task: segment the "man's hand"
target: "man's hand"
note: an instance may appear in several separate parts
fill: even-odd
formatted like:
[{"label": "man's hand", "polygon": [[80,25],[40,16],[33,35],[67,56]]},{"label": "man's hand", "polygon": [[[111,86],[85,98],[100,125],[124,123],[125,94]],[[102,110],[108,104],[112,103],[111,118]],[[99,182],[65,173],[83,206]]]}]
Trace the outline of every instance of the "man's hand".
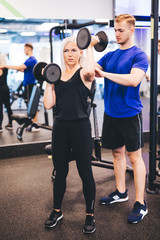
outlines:
[{"label": "man's hand", "polygon": [[96,66],[95,71],[95,77],[104,77],[104,72],[98,68]]}]

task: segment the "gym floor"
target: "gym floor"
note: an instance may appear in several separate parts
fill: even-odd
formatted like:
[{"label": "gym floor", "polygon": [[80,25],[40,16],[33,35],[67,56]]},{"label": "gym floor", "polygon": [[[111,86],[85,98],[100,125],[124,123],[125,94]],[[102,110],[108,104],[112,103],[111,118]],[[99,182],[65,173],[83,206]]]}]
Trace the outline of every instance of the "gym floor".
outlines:
[{"label": "gym floor", "polygon": [[[95,208],[96,232],[91,235],[84,235],[82,231],[85,219],[85,205],[82,190],[82,185],[76,167],[75,161],[70,162],[70,168],[67,180],[67,189],[64,198],[62,208],[64,218],[53,230],[46,230],[44,227],[44,222],[49,215],[52,209],[52,193],[53,183],[51,179],[52,167],[53,169],[52,161],[45,153],[29,156],[6,158],[0,160],[0,190],[1,194],[0,201],[0,235],[2,240],[48,240],[52,239],[77,240],[85,239],[110,240],[119,240],[123,239],[130,240],[151,240],[160,240],[160,194],[153,195],[145,192],[145,197],[149,210],[148,214],[141,223],[133,225],[127,223],[127,217],[133,207],[135,195],[133,177],[133,173],[126,173],[126,182],[129,193],[129,201],[122,203],[117,203],[110,206],[99,206],[99,199],[115,189],[115,185],[114,170],[93,166],[93,171],[96,184],[96,201]],[[16,127],[18,126],[15,122],[13,131],[8,131],[4,129],[3,133],[0,133],[0,148],[2,148],[7,144],[8,150],[10,145],[15,144],[18,152],[18,146],[33,142],[35,144],[40,141],[50,141],[51,137],[51,132],[47,130],[41,129],[37,132],[30,133],[24,132],[23,137],[23,143],[19,142],[16,136]],[[144,119],[143,125],[144,131],[148,131],[149,127],[149,108],[148,99],[144,98],[142,99],[144,107],[143,113]],[[99,130],[101,134],[101,126],[103,115],[103,100],[96,99]],[[143,157],[148,173],[149,165],[149,146],[146,141],[143,151]],[[102,148],[102,159],[112,161],[111,151]],[[39,113],[39,119],[43,124],[43,110],[41,107]],[[7,121],[6,113],[4,113],[4,126]],[[49,120],[51,124],[51,110],[49,113]],[[146,177],[146,189],[149,184]],[[20,111],[22,115],[25,112]]]},{"label": "gym floor", "polygon": [[[62,208],[64,217],[62,221],[58,223],[54,229],[46,230],[44,226],[44,222],[48,217],[52,209],[52,192],[53,184],[51,179],[52,165],[52,161],[45,155],[37,155],[33,156],[0,160],[0,190],[1,194],[0,201],[0,235],[2,240],[54,240],[58,239],[69,240],[97,239],[98,240],[125,240],[151,240],[160,240],[160,194],[154,195],[145,193],[145,197],[149,210],[148,214],[141,223],[133,225],[127,223],[127,217],[133,207],[135,195],[134,189],[133,176],[130,172],[126,174],[126,181],[129,194],[129,201],[122,203],[117,203],[110,206],[99,206],[99,198],[115,190],[115,180],[113,170],[93,166],[93,171],[96,184],[96,199],[95,208],[96,232],[89,236],[84,235],[82,231],[85,218],[85,204],[82,189],[82,185],[76,168],[75,161],[70,162],[70,168],[67,180],[67,189],[64,198]],[[102,159],[112,160],[111,153],[102,149]],[[148,146],[146,143],[143,154],[146,165],[148,163]]]}]

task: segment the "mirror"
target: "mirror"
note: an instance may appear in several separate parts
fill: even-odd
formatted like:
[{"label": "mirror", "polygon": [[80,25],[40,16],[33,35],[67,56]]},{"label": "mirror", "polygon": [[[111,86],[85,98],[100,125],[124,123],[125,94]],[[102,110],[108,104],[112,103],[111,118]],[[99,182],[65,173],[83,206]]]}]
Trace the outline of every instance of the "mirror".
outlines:
[{"label": "mirror", "polygon": [[[0,40],[1,45],[0,50],[2,54],[6,54],[7,64],[10,65],[18,65],[23,64],[26,59],[26,55],[24,53],[24,43],[31,42],[34,47],[34,55],[38,61],[44,61],[50,64],[50,54],[49,31],[54,24],[62,24],[65,20],[41,19],[23,19],[23,22],[11,22],[7,24],[8,31]],[[11,107],[14,114],[26,114],[26,105],[23,98],[16,96],[16,92],[23,80],[23,73],[13,70],[9,70],[7,79],[11,94]],[[109,43],[107,49],[103,52],[94,52],[96,61],[102,57],[106,52],[114,50],[118,47],[115,40],[115,36],[113,27],[93,25],[88,27],[92,33],[97,33],[99,29],[105,31],[109,38]],[[13,131],[6,130],[4,126],[8,124],[7,113],[4,111],[3,129],[3,133],[0,133],[0,145],[20,144],[21,143],[16,136],[16,130],[19,126],[15,121],[13,124]],[[149,55],[150,55],[150,28],[144,28],[140,27],[136,29],[134,38],[135,44]],[[103,105],[103,79],[97,79],[97,88],[95,97],[95,101],[97,105],[97,111],[99,131],[99,135],[101,136],[103,117],[103,113],[104,109]],[[28,132],[24,131],[22,144],[23,143],[42,141],[49,141],[51,138],[51,131],[43,129],[36,132]],[[141,86],[141,94],[143,98],[145,111],[144,112],[144,131],[148,131],[149,127],[149,83],[144,80]],[[44,124],[47,116],[49,123],[52,127],[52,110],[45,111],[43,104],[43,96],[41,96],[40,100],[38,116],[38,122]],[[54,62],[60,65],[60,53],[61,35],[53,33],[53,62]],[[79,30],[74,29],[72,30],[66,29],[64,32],[65,36],[76,35]],[[94,129],[92,115],[91,111],[91,119],[93,135],[94,137]],[[81,20],[77,20],[78,23],[82,23],[89,21]],[[0,23],[0,28],[4,28],[4,23]],[[24,36],[25,31],[30,36]],[[45,89],[45,83],[42,88]]]}]

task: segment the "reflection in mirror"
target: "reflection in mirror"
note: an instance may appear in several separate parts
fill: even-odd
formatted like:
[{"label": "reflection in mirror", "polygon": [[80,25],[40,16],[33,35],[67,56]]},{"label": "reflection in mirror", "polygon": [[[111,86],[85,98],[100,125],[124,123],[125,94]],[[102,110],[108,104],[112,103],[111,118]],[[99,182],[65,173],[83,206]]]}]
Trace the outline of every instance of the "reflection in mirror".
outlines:
[{"label": "reflection in mirror", "polygon": [[[50,19],[47,21],[36,19],[32,22],[32,20],[26,19],[26,23],[24,19],[22,23],[11,23],[10,30],[4,34],[4,39],[2,36],[1,41],[0,52],[6,56],[7,65],[17,66],[23,64],[26,60],[28,56],[25,55],[24,48],[24,43],[30,43],[34,46],[33,53],[38,62],[42,61],[47,63],[51,63],[51,49],[49,39],[49,33],[50,29],[63,23],[64,21],[56,19],[56,20]],[[13,130],[8,130],[4,127],[8,124],[8,119],[6,109],[4,108],[3,130],[0,134],[0,145],[7,145],[41,141],[46,141],[51,140],[51,131],[41,128],[37,131],[28,132],[24,129],[22,142],[17,139],[16,131],[20,126],[17,122],[13,121]],[[13,69],[9,69],[7,77],[7,81],[10,91],[10,95],[11,107],[14,114],[27,115],[27,106],[23,97],[24,88],[23,84],[24,76],[24,72],[18,71]],[[113,27],[96,25],[91,25],[87,27],[93,35],[99,31],[105,31],[109,39],[109,43],[106,49],[102,52],[98,52],[94,51],[95,59],[97,62],[106,52],[115,50],[118,46],[116,43]],[[60,65],[60,47],[62,38],[73,35],[77,35],[79,29],[67,29],[67,24],[64,31],[56,31],[52,33],[53,57],[53,62]],[[103,93],[104,80],[100,78],[96,78],[96,87],[95,102],[97,105],[97,110],[99,134],[101,136],[104,109],[103,98],[104,98]],[[134,43],[149,55],[150,51],[150,28],[139,28],[136,29]],[[141,91],[142,101],[144,104],[144,114],[146,114],[144,118],[144,131],[148,131],[149,127],[149,83],[144,79],[141,86]],[[49,124],[51,127],[53,122],[52,110],[46,111],[43,104],[43,91],[45,88],[45,82],[42,87],[42,92],[39,103],[38,112],[38,123],[43,124]],[[77,20],[77,23],[80,24],[92,21],[93,20]],[[91,111],[91,122],[93,127],[93,117]],[[94,137],[94,126],[92,129]],[[0,28],[3,28],[2,22]]]}]

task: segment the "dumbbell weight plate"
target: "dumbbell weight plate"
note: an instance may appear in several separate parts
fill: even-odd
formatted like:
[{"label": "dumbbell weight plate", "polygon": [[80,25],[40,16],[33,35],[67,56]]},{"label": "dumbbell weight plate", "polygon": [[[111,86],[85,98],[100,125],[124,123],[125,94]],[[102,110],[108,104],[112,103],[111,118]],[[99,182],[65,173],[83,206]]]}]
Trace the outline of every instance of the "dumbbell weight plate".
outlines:
[{"label": "dumbbell weight plate", "polygon": [[108,38],[105,32],[103,31],[101,31],[97,33],[96,36],[98,36],[99,40],[100,40],[99,43],[97,43],[94,47],[96,51],[100,52],[104,51],[108,44]]},{"label": "dumbbell weight plate", "polygon": [[82,50],[87,48],[89,45],[91,41],[91,35],[88,29],[87,28],[83,28],[78,32],[77,36],[76,41],[77,39],[77,45],[81,50],[82,48]]},{"label": "dumbbell weight plate", "polygon": [[44,68],[43,75],[45,79],[48,83],[53,84],[59,80],[61,76],[61,70],[60,68],[57,64],[51,63],[49,64]]},{"label": "dumbbell weight plate", "polygon": [[44,62],[39,62],[34,66],[33,70],[33,74],[35,78],[36,79],[41,82],[45,81],[45,79],[43,75],[42,74],[42,69],[48,64]]}]

